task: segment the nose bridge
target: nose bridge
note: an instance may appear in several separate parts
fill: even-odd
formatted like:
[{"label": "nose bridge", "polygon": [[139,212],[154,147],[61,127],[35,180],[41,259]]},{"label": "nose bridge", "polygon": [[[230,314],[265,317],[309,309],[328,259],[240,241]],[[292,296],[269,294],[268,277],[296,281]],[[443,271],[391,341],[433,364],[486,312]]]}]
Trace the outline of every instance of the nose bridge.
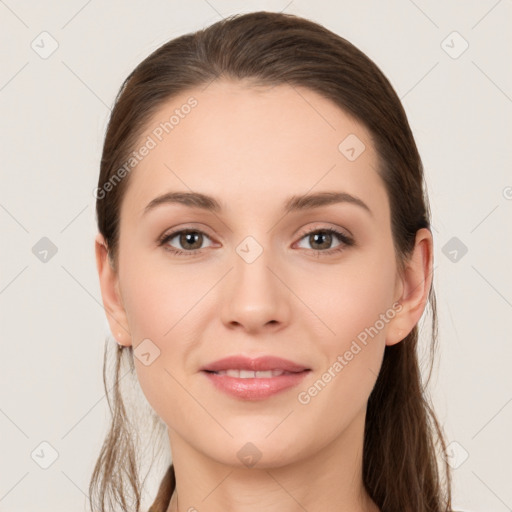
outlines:
[{"label": "nose bridge", "polygon": [[272,250],[258,241],[255,236],[248,235],[235,248],[235,253],[233,257],[233,269],[223,290],[223,301],[222,316],[225,323],[236,323],[244,325],[248,329],[254,330],[267,324],[284,321],[286,312],[286,300],[287,290],[276,276],[273,262]]}]

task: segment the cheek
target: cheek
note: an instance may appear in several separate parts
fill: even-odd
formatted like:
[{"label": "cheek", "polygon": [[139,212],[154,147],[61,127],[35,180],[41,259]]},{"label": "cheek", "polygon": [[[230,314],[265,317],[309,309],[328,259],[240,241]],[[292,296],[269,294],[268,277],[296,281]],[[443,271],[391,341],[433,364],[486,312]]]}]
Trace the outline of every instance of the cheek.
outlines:
[{"label": "cheek", "polygon": [[[352,403],[353,407],[359,407],[366,401],[378,374],[385,346],[386,335],[389,323],[396,314],[396,310],[393,306],[396,271],[394,260],[394,254],[391,249],[387,257],[383,257],[383,253],[369,253],[347,260],[346,264],[331,268],[316,274],[313,286],[303,288],[303,295],[317,318],[321,320],[314,329],[315,347],[323,356],[323,365],[316,377],[324,380],[330,390],[322,393],[324,398],[316,401],[328,408],[327,396],[341,398],[345,404]],[[321,381],[316,387],[320,390],[324,389]],[[317,391],[311,390],[314,397]]]},{"label": "cheek", "polygon": [[[144,265],[133,258],[125,268],[138,269],[127,272],[122,277],[124,302],[133,343],[134,361],[138,380],[143,393],[156,414],[168,425],[175,425],[178,411],[191,409],[190,396],[187,391],[186,376],[190,352],[194,350],[198,340],[198,324],[201,313],[200,299],[208,289],[204,277],[195,272],[181,270],[176,266],[172,271],[149,263],[149,258]],[[145,342],[148,348],[150,363],[145,365],[143,358],[139,359],[138,355],[142,353],[143,343],[138,350],[139,343],[148,338],[152,343]],[[199,411],[193,410],[198,416],[195,421],[204,421]]]},{"label": "cheek", "polygon": [[148,338],[154,339],[158,345],[165,343],[172,338],[174,333],[180,331],[183,335],[183,329],[192,322],[195,307],[208,289],[208,280],[203,273],[178,265],[170,266],[161,264],[160,258],[155,264],[154,260],[134,257],[126,260],[126,272],[121,277],[124,304],[131,332],[133,337],[132,341],[136,345],[141,339]]},{"label": "cheek", "polygon": [[389,289],[373,279],[367,273],[365,283],[346,280],[332,291],[331,302],[324,298],[323,319],[333,332],[322,331],[323,335],[316,338],[316,349],[323,355],[322,363],[298,391],[297,401],[305,418],[322,417],[324,439],[334,438],[342,432],[359,413],[364,410],[379,373],[385,348],[385,342],[388,323],[394,315]]},{"label": "cheek", "polygon": [[339,264],[316,269],[308,274],[315,276],[297,284],[298,295],[303,298],[312,313],[311,319],[318,324],[317,337],[323,340],[325,352],[332,354],[328,347],[341,349],[361,332],[375,324],[384,313],[393,306],[396,275],[394,254],[391,249],[385,257],[382,251],[353,253],[349,258]]}]

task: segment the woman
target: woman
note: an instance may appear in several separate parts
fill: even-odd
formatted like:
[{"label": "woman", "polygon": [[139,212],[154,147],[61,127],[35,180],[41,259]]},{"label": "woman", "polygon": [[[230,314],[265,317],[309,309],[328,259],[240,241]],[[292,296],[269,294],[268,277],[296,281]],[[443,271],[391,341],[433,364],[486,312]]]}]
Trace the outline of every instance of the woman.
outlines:
[{"label": "woman", "polygon": [[165,423],[173,460],[149,512],[220,511],[264,511],[445,512],[450,510],[450,475],[446,463],[440,473],[435,457],[445,453],[442,431],[427,400],[417,361],[418,324],[428,302],[432,311],[432,350],[436,335],[435,295],[432,286],[433,243],[421,161],[405,113],[393,88],[375,64],[352,44],[318,24],[287,14],[257,12],[225,19],[201,31],[174,39],[153,52],[127,77],[118,95],[106,134],[97,193],[98,229],[96,256],[102,296],[109,324],[120,348],[116,359],[111,428],[92,475],[90,492],[95,511],[109,510],[107,503],[117,502],[123,511],[141,510],[141,490],[138,478],[137,427],[126,413],[119,387],[123,364],[129,363],[151,408],[154,424]]}]

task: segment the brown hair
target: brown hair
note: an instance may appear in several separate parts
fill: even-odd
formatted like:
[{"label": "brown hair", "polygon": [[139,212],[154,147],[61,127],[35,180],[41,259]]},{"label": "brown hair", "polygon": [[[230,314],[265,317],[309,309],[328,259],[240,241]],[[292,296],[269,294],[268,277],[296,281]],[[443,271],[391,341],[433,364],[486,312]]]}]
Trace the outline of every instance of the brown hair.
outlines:
[{"label": "brown hair", "polygon": [[[98,188],[102,191],[131,153],[153,114],[173,96],[198,86],[205,86],[218,77],[237,80],[247,80],[256,85],[289,85],[306,87],[329,99],[369,129],[379,158],[379,173],[385,184],[390,203],[392,232],[397,261],[400,271],[414,247],[417,229],[430,227],[430,212],[420,157],[405,112],[395,91],[375,63],[348,41],[318,24],[293,15],[267,12],[255,12],[229,17],[198,32],[181,36],[162,45],[137,66],[125,80],[117,96],[105,137]],[[434,290],[432,286],[429,293],[431,321],[430,367],[426,381],[422,382],[418,353],[418,325],[401,343],[386,347],[381,370],[368,401],[364,436],[363,479],[368,493],[383,512],[445,512],[451,509],[450,476],[442,430],[431,407],[426,387],[430,379],[437,338],[437,316]],[[90,486],[91,503],[98,490],[97,511],[105,511],[106,498],[117,500],[123,511],[140,511],[137,459],[119,386],[121,359],[128,357],[133,372],[133,352],[129,350],[118,351],[115,370],[111,426],[92,475]],[[120,204],[129,181],[129,175],[96,200],[98,230],[105,236],[114,267],[117,260]],[[134,500],[130,506],[126,505],[123,472],[127,475]]]}]

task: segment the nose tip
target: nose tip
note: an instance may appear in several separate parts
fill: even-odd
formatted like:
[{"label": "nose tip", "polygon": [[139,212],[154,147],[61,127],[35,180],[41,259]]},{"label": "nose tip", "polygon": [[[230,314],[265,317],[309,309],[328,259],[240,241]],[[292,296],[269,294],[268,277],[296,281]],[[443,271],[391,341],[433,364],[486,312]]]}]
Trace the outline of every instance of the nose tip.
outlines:
[{"label": "nose tip", "polygon": [[[282,293],[288,291],[267,264],[268,254],[259,243],[255,247],[253,238],[239,245],[243,254],[234,265],[233,273],[226,281],[225,286],[222,292],[225,297],[223,315],[225,324],[234,327],[244,327],[247,331],[255,332],[263,328],[275,330],[283,324],[286,314],[286,306]],[[255,260],[254,255],[259,253]],[[247,248],[247,253],[242,251]],[[261,246],[261,252],[257,247]]]}]

